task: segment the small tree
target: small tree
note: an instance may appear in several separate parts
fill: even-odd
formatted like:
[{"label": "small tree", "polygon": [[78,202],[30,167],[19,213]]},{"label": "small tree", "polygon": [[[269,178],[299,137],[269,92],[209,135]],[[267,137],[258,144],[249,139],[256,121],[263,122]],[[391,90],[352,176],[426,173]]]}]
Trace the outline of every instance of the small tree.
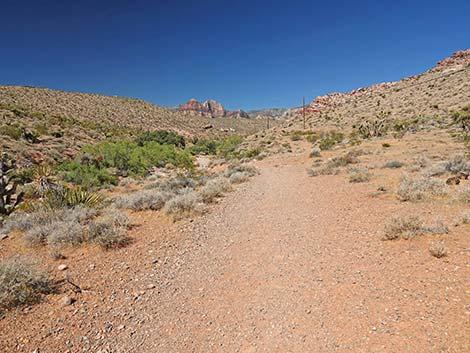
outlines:
[{"label": "small tree", "polygon": [[23,193],[16,194],[18,184],[18,180],[15,174],[16,168],[16,162],[4,153],[0,157],[0,215],[8,215],[13,212],[22,200],[23,198]]}]

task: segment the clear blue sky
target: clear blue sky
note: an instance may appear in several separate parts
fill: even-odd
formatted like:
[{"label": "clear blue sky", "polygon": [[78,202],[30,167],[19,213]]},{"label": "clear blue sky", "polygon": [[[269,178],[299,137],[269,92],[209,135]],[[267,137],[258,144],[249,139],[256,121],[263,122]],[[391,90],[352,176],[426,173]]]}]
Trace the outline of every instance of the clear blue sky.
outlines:
[{"label": "clear blue sky", "polygon": [[214,98],[230,109],[250,109],[268,107],[290,107],[300,105],[302,95],[309,101],[318,95],[336,91],[345,91],[378,82],[393,80],[424,71],[454,51],[470,47],[470,0],[384,1],[258,1],[186,0],[124,1],[120,0],[36,1],[0,0],[0,84],[31,85],[73,91],[90,92],[141,98],[159,105],[177,105],[193,97],[200,100]]}]

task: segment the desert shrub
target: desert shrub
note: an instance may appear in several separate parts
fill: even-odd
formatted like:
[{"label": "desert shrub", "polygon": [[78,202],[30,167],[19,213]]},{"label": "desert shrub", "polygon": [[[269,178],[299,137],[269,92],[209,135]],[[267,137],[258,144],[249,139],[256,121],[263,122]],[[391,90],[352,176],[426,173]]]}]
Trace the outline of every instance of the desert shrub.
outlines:
[{"label": "desert shrub", "polygon": [[383,168],[387,168],[394,169],[400,168],[405,165],[403,164],[405,163],[398,161],[389,161],[391,162],[387,162],[383,167]]},{"label": "desert shrub", "polygon": [[333,146],[343,141],[344,139],[344,134],[340,132],[332,131],[328,131],[330,132],[322,133],[321,138],[318,143],[318,146],[322,151],[331,149]]},{"label": "desert shrub", "polygon": [[401,179],[397,192],[397,196],[400,200],[405,201],[419,201],[424,200],[431,197],[437,197],[444,196],[447,191],[446,185],[442,180],[427,177],[423,177],[414,179],[406,175],[404,175]]},{"label": "desert shrub", "polygon": [[8,309],[17,306],[36,302],[43,295],[51,293],[54,289],[53,281],[39,268],[37,264],[20,257],[14,257],[4,260],[0,264],[0,310]]},{"label": "desert shrub", "polygon": [[251,159],[256,157],[260,155],[262,153],[262,149],[260,147],[256,147],[256,148],[247,149],[243,151],[240,155],[241,158]]},{"label": "desert shrub", "polygon": [[442,161],[428,168],[424,172],[424,176],[437,176],[449,173],[455,174],[459,173],[463,173],[470,174],[470,161],[468,157],[464,155],[456,155],[451,159],[447,161]]},{"label": "desert shrub", "polygon": [[86,188],[91,188],[109,185],[118,185],[118,178],[110,173],[107,169],[99,167],[95,165],[84,165],[76,160],[74,161],[68,161],[63,163],[58,167],[61,173],[61,176],[65,181],[74,183],[82,186]]},{"label": "desert shrub", "polygon": [[442,220],[439,219],[435,221],[433,225],[429,226],[427,226],[423,228],[425,233],[430,234],[436,235],[443,234],[448,234],[449,232],[449,228],[444,224]]},{"label": "desert shrub", "polygon": [[430,160],[426,156],[420,155],[417,156],[413,158],[410,168],[414,170],[418,170],[426,167],[430,164]]},{"label": "desert shrub", "polygon": [[461,111],[453,111],[452,114],[453,123],[461,127],[463,131],[470,131],[470,105],[466,105],[468,106],[463,107]]},{"label": "desert shrub", "polygon": [[56,223],[51,223],[46,224],[38,225],[29,229],[25,232],[23,236],[23,240],[27,245],[32,247],[46,244],[48,235],[51,234],[55,227]]},{"label": "desert shrub", "polygon": [[419,217],[413,216],[406,217],[396,217],[392,218],[390,222],[385,226],[385,240],[393,240],[401,238],[405,239],[409,239],[419,235],[423,234],[424,230],[423,225],[423,221]]},{"label": "desert shrub", "polygon": [[138,211],[145,210],[160,210],[164,205],[167,200],[171,197],[171,193],[154,189],[144,190],[138,191],[128,195],[124,195],[117,198],[115,202],[116,207],[121,208],[126,208]]},{"label": "desert shrub", "polygon": [[427,168],[423,173],[424,177],[429,177],[440,176],[446,174],[448,171],[448,163],[449,162],[445,161],[444,162],[440,162],[432,166]]},{"label": "desert shrub", "polygon": [[238,157],[236,152],[239,146],[243,141],[242,137],[236,136],[232,136],[227,138],[220,141],[219,142],[217,146],[217,154],[224,158]]},{"label": "desert shrub", "polygon": [[464,186],[464,187],[457,190],[456,199],[461,202],[463,203],[470,204],[470,186]]},{"label": "desert shrub", "polygon": [[217,153],[217,149],[218,141],[214,139],[199,139],[194,145],[188,148],[188,151],[193,155],[214,155]]},{"label": "desert shrub", "polygon": [[179,194],[178,194],[166,202],[164,210],[167,214],[171,216],[175,219],[179,219],[185,216],[189,216],[193,214],[203,213],[202,201],[201,197],[198,193],[191,189],[185,189]]},{"label": "desert shrub", "polygon": [[138,146],[143,146],[149,142],[155,142],[162,145],[172,145],[176,147],[184,149],[186,144],[184,137],[173,132],[162,130],[152,132],[146,132],[138,136],[135,140]]},{"label": "desert shrub", "polygon": [[0,128],[0,135],[8,136],[9,137],[15,140],[19,140],[23,135],[25,131],[23,126],[16,123],[12,123],[14,124],[3,124]]},{"label": "desert shrub", "polygon": [[232,173],[229,178],[229,182],[232,184],[238,184],[246,182],[250,177],[250,176],[248,173],[244,172],[234,172],[236,173]]},{"label": "desert shrub", "polygon": [[238,164],[235,164],[231,165],[225,170],[224,175],[229,178],[232,174],[239,173],[244,173],[248,176],[250,177],[254,176],[258,174],[258,172],[256,168],[252,166]]},{"label": "desert shrub", "polygon": [[128,175],[126,174],[143,175],[152,167],[163,167],[169,164],[189,170],[193,168],[193,162],[189,153],[185,151],[179,151],[172,145],[162,145],[154,141],[145,142],[142,147],[134,142],[127,140],[114,141],[112,140],[106,140],[94,146],[85,148],[86,154],[83,154],[71,162],[65,162],[58,168],[62,171],[63,177],[66,181],[73,182],[88,187],[107,185],[117,185],[117,176],[109,172],[113,169],[115,174]]},{"label": "desert shrub", "polygon": [[170,179],[164,183],[160,184],[160,189],[163,191],[172,192],[176,192],[183,189],[188,188],[194,189],[196,186],[196,182],[193,178],[181,176],[179,176]]},{"label": "desert shrub", "polygon": [[349,178],[349,182],[354,183],[360,183],[369,181],[371,177],[371,175],[367,168],[363,167],[354,167],[349,169],[348,174]]},{"label": "desert shrub", "polygon": [[226,192],[230,191],[232,187],[231,186],[229,181],[224,177],[218,177],[208,181],[201,191],[201,195],[204,202],[211,202],[218,197],[221,197]]},{"label": "desert shrub", "polygon": [[447,256],[448,252],[448,250],[443,241],[438,241],[440,242],[433,242],[430,247],[429,250],[430,254],[435,257],[437,258],[441,258]]},{"label": "desert shrub", "polygon": [[130,244],[130,239],[127,234],[127,229],[130,223],[129,219],[126,215],[115,208],[111,207],[104,212],[100,217],[89,224],[88,229],[88,240],[93,243],[97,244],[105,249],[117,248]]},{"label": "desert shrub", "polygon": [[308,170],[307,173],[309,176],[328,175],[335,175],[339,174],[340,170],[338,168],[328,164],[326,166],[319,168],[313,168]]},{"label": "desert shrub", "polygon": [[81,223],[72,221],[60,221],[53,223],[50,227],[50,232],[47,236],[47,243],[53,247],[74,246],[84,243],[87,239],[88,233],[87,235],[86,229]]}]

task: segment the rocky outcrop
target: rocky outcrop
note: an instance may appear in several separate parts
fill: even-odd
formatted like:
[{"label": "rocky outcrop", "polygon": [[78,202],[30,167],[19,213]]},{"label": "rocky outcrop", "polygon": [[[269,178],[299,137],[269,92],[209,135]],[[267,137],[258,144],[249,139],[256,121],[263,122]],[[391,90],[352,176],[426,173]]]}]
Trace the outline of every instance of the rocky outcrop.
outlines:
[{"label": "rocky outcrop", "polygon": [[429,71],[441,71],[449,68],[456,67],[462,67],[470,65],[470,49],[465,49],[467,50],[456,51],[458,52],[453,53],[453,55],[438,62],[436,66]]},{"label": "rocky outcrop", "polygon": [[193,116],[201,116],[215,118],[223,117],[232,118],[250,118],[250,116],[244,111],[240,109],[235,111],[228,111],[219,103],[214,100],[208,100],[202,103],[195,99],[191,99],[185,104],[180,107],[179,110],[181,113]]}]

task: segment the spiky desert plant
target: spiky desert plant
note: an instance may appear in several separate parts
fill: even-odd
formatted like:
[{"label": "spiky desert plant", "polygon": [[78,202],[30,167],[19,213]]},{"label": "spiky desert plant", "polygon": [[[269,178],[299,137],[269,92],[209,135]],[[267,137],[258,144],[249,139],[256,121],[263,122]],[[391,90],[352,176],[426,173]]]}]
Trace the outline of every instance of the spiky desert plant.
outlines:
[{"label": "spiky desert plant", "polygon": [[82,188],[82,187],[78,186],[67,190],[65,194],[64,201],[67,206],[71,207],[81,205],[92,208],[99,206],[103,202],[104,198],[102,195],[97,192],[93,192]]}]

